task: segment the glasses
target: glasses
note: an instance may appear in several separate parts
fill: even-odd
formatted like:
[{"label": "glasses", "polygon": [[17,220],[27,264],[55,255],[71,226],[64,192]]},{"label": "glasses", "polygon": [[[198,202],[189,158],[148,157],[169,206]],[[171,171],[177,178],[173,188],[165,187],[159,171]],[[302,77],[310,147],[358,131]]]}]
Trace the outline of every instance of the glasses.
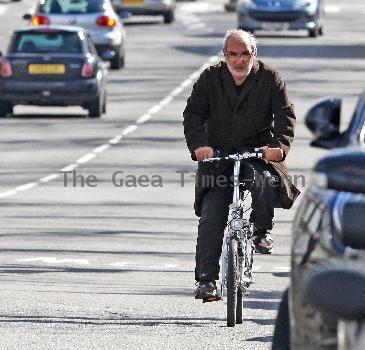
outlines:
[{"label": "glasses", "polygon": [[249,58],[253,56],[253,53],[248,51],[243,52],[239,54],[239,53],[232,51],[226,51],[226,54],[228,58],[232,60],[236,60],[238,57],[244,60],[248,60]]}]

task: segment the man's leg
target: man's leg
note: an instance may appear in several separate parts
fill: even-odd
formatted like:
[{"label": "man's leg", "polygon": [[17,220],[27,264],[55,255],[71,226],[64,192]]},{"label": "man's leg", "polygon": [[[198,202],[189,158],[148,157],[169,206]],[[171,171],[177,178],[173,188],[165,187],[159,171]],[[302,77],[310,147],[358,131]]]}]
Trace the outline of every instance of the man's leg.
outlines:
[{"label": "man's leg", "polygon": [[223,235],[227,220],[229,209],[229,205],[232,201],[232,187],[227,187],[215,187],[206,192],[203,199],[201,217],[199,221],[197,242],[196,249],[196,260],[195,279],[199,282],[213,282],[219,278],[219,260],[221,253],[223,239]]},{"label": "man's leg", "polygon": [[[255,246],[259,252],[266,253],[270,253],[272,249],[272,245],[273,241],[269,231],[273,229],[274,208],[278,194],[278,183],[274,173],[271,168],[261,161],[257,160],[251,160],[250,163],[255,169],[255,181],[253,184],[249,182],[247,187],[251,187],[250,191],[252,198],[252,210],[250,220],[255,226],[255,231],[254,233],[257,237]],[[253,172],[252,168],[246,166],[241,173],[241,176],[246,179],[253,178]],[[260,246],[263,248],[260,252]]]}]

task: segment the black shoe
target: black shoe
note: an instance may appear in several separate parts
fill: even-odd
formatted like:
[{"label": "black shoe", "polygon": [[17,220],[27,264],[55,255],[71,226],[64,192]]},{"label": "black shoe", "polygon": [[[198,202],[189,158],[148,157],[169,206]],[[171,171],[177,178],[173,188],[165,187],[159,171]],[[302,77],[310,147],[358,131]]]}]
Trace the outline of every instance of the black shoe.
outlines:
[{"label": "black shoe", "polygon": [[257,228],[255,228],[254,230],[253,237],[254,235],[253,242],[255,247],[255,251],[256,253],[265,254],[271,254],[273,250],[273,240],[271,235],[270,232],[265,229]]},{"label": "black shoe", "polygon": [[195,297],[195,299],[203,299],[203,302],[215,301],[220,300],[217,293],[217,288],[215,282],[203,281],[204,282],[199,282],[197,287],[194,293]]}]

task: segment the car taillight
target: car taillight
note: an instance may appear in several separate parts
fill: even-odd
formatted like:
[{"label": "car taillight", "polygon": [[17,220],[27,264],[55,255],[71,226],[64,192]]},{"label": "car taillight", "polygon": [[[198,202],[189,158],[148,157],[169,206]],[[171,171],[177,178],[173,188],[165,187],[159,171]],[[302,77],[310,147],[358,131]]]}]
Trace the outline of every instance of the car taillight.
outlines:
[{"label": "car taillight", "polygon": [[94,73],[93,65],[90,62],[86,61],[83,66],[82,71],[81,73],[82,77],[92,77]]},{"label": "car taillight", "polygon": [[111,17],[104,15],[97,18],[96,22],[99,26],[106,27],[114,27],[116,24],[116,19]]},{"label": "car taillight", "polygon": [[47,16],[41,15],[34,15],[32,19],[32,25],[35,26],[44,25],[48,25],[50,24],[50,20]]},{"label": "car taillight", "polygon": [[5,59],[2,61],[1,70],[1,76],[6,77],[10,77],[12,74],[12,70],[11,65],[9,61],[10,60]]}]

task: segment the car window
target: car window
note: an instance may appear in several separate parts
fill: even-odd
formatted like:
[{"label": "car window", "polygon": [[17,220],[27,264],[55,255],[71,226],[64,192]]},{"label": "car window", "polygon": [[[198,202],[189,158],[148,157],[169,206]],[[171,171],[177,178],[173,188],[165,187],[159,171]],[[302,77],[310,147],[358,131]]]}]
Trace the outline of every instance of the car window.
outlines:
[{"label": "car window", "polygon": [[40,5],[38,12],[46,14],[85,14],[103,12],[104,10],[104,0],[44,0]]},{"label": "car window", "polygon": [[87,35],[87,40],[88,48],[89,52],[95,55],[97,55],[97,53],[94,45],[90,37],[88,36]]},{"label": "car window", "polygon": [[52,32],[47,31],[43,32],[28,32],[18,33],[15,37],[14,43],[11,52],[18,53],[82,53],[80,38],[77,33],[67,32]]}]

